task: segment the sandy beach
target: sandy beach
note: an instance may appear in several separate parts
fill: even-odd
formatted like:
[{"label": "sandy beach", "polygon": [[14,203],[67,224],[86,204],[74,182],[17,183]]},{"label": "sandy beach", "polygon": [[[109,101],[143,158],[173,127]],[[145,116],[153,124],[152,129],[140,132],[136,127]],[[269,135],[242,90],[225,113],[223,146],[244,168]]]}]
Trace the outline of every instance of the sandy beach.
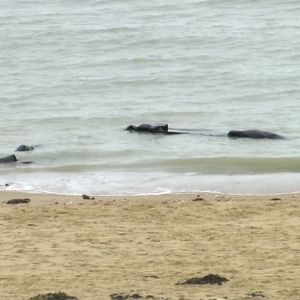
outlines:
[{"label": "sandy beach", "polygon": [[[29,194],[10,192],[0,192],[0,219],[1,227],[0,250],[0,299],[27,300],[35,295],[62,291],[81,300],[111,299],[111,294],[121,294],[129,300],[131,295],[138,295],[144,299],[196,300],[203,299],[300,299],[300,195],[236,196],[217,194],[147,196],[125,197],[97,197],[86,201],[80,196],[67,196],[44,194]],[[176,283],[195,277],[202,277],[209,274],[217,274],[229,280],[222,285],[181,285]],[[27,204],[6,204],[9,199],[28,198],[32,200]]]}]

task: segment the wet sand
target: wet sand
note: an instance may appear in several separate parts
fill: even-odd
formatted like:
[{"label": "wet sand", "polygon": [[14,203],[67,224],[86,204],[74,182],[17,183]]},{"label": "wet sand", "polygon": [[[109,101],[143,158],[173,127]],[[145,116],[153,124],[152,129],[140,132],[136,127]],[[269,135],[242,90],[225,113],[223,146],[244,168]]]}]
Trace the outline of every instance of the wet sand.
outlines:
[{"label": "wet sand", "polygon": [[[110,295],[120,293],[129,295],[138,294],[147,299],[194,300],[205,299],[300,299],[300,195],[238,196],[215,194],[150,196],[124,197],[97,197],[93,200],[85,200],[78,196],[70,196],[27,194],[8,192],[0,192],[0,222],[1,226],[0,249],[0,299],[26,300],[38,294],[61,291],[76,297],[80,300],[93,300],[110,299]],[[229,281],[221,285],[175,285],[191,277],[201,277],[211,273],[226,277]],[[5,201],[17,198],[31,198],[30,204],[7,205]]]}]

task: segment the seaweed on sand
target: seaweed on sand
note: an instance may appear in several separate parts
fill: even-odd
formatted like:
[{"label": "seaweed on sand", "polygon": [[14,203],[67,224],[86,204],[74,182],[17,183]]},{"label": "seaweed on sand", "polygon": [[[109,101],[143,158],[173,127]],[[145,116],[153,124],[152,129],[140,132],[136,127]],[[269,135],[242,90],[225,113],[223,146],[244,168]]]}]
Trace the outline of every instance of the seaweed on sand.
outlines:
[{"label": "seaweed on sand", "polygon": [[59,293],[52,293],[44,294],[40,294],[29,299],[30,300],[78,300],[78,298],[72,296],[66,295],[68,294],[61,292],[57,292]]},{"label": "seaweed on sand", "polygon": [[229,280],[224,277],[222,277],[217,274],[210,274],[203,277],[196,277],[185,280],[187,281],[176,283],[179,285],[197,284],[202,285],[206,284],[217,285],[221,285],[227,281]]}]

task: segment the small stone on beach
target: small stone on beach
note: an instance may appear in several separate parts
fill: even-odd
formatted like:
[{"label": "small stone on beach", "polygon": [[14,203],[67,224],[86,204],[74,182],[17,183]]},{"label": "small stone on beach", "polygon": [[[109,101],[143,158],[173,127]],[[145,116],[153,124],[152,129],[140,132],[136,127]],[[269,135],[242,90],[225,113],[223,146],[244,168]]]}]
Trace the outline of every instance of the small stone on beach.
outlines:
[{"label": "small stone on beach", "polygon": [[16,204],[20,204],[29,203],[31,200],[29,198],[26,198],[22,199],[12,199],[7,201],[6,203],[8,204],[12,204],[12,205]]},{"label": "small stone on beach", "polygon": [[276,197],[274,198],[269,199],[272,201],[281,201],[283,199]]},{"label": "small stone on beach", "polygon": [[168,298],[164,298],[160,296],[161,297],[156,297],[152,295],[141,296],[140,294],[136,293],[132,294],[110,294],[111,300],[136,300],[134,299],[148,300],[152,299],[153,300],[171,300]]},{"label": "small stone on beach", "polygon": [[149,278],[158,279],[159,277],[155,275],[145,275],[144,278]]},{"label": "small stone on beach", "polygon": [[66,295],[68,294],[61,292],[57,292],[59,293],[52,293],[44,294],[40,294],[34,297],[32,297],[28,300],[78,300],[78,298],[72,296]]},{"label": "small stone on beach", "polygon": [[198,196],[195,198],[191,200],[195,202],[198,201],[202,201],[205,199],[199,196]]},{"label": "small stone on beach", "polygon": [[84,200],[94,200],[95,198],[96,197],[91,197],[87,195],[83,194],[82,197]]},{"label": "small stone on beach", "polygon": [[264,298],[265,296],[262,291],[252,291],[254,292],[250,292],[246,295],[248,296],[255,297],[259,297]]},{"label": "small stone on beach", "polygon": [[130,295],[126,294],[112,294],[110,295],[111,299],[112,300],[129,300],[138,299],[142,299],[142,296],[138,294],[134,294]]},{"label": "small stone on beach", "polygon": [[210,274],[203,277],[196,277],[188,279],[185,281],[181,283],[177,283],[177,285],[198,284],[201,285],[207,284],[216,285],[221,285],[225,282],[229,280],[224,277],[222,277],[217,274]]}]

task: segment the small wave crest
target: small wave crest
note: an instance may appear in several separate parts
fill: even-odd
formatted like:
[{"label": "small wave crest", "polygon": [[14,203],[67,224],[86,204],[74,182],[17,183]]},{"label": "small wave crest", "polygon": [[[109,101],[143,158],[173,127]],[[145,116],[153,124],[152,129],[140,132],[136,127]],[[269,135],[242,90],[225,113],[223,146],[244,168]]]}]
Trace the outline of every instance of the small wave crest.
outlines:
[{"label": "small wave crest", "polygon": [[270,158],[260,157],[203,157],[199,158],[169,159],[162,159],[135,161],[127,163],[121,162],[117,162],[86,164],[66,164],[50,166],[38,166],[30,165],[29,167],[25,165],[1,167],[0,173],[35,173],[39,172],[50,173],[70,173],[95,172],[112,171],[136,173],[151,172],[165,172],[171,174],[185,174],[192,173],[200,175],[234,175],[288,173],[300,173],[300,157],[274,157]]},{"label": "small wave crest", "polygon": [[213,175],[222,174],[226,174],[230,175],[239,174],[253,174],[276,173],[296,173],[300,172],[300,157],[259,157],[209,157],[207,158],[179,159],[175,160],[166,160],[159,162],[153,163],[151,167],[158,168],[165,168],[170,171],[177,172],[192,172],[200,174],[215,174]]}]

